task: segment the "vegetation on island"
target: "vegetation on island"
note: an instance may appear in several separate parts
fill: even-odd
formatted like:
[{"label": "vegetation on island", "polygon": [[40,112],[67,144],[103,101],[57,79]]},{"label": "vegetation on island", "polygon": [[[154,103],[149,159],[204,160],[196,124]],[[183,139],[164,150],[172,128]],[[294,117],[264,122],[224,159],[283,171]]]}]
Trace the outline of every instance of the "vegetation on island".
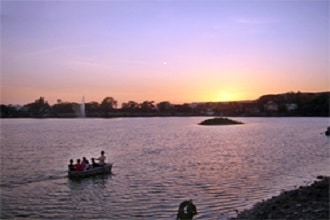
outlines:
[{"label": "vegetation on island", "polygon": [[124,102],[118,108],[118,101],[114,98],[110,96],[104,98],[101,103],[94,101],[83,103],[68,102],[58,99],[54,105],[50,105],[43,96],[33,102],[23,105],[0,105],[0,118],[63,118],[86,117],[139,117],[162,116],[210,116],[243,117],[291,116],[324,116],[329,117],[330,113],[329,108],[330,92],[309,93],[293,92],[288,93],[273,95],[266,95],[262,96],[256,100],[248,101],[216,102],[202,102],[178,104],[173,104],[168,101],[164,101],[157,103],[147,100],[140,103],[133,101]]},{"label": "vegetation on island", "polygon": [[220,117],[221,118],[214,118],[205,120],[198,124],[201,125],[232,125],[243,124],[242,122],[233,120],[228,118],[224,118]]}]

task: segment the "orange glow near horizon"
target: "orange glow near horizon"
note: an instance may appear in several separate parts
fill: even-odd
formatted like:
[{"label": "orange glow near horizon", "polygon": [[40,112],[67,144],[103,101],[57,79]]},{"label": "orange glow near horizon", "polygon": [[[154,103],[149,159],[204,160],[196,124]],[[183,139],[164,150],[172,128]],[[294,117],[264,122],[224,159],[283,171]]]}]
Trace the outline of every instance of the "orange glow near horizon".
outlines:
[{"label": "orange glow near horizon", "polygon": [[230,90],[221,90],[221,91],[216,93],[211,96],[210,97],[210,101],[215,102],[223,102],[238,101],[253,100],[258,98],[259,97],[256,93],[255,97],[248,96],[248,94],[242,94],[238,91]]},{"label": "orange glow near horizon", "polygon": [[236,96],[235,98],[233,94],[232,96],[233,93],[229,93],[224,91],[225,92],[221,92],[220,95],[219,99],[218,100],[223,102],[228,101],[234,101],[238,99]]}]

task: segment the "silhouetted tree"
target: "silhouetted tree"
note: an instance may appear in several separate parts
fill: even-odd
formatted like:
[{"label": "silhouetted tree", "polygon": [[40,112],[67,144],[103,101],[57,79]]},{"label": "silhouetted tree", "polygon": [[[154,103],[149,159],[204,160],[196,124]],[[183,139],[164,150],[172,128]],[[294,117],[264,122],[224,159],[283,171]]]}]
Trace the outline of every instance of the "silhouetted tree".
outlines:
[{"label": "silhouetted tree", "polygon": [[105,98],[104,98],[101,104],[101,107],[100,105],[102,112],[106,115],[104,116],[108,116],[109,112],[113,111],[113,110],[117,105],[117,101],[112,97],[107,97]]},{"label": "silhouetted tree", "polygon": [[100,112],[100,104],[97,102],[93,101],[93,102],[86,103],[85,105],[85,109],[86,113],[96,113]]},{"label": "silhouetted tree", "polygon": [[158,107],[159,112],[168,112],[172,110],[173,110],[173,105],[168,101],[164,101],[162,102],[161,102],[157,104],[157,109]]},{"label": "silhouetted tree", "polygon": [[130,101],[126,103],[122,103],[122,110],[132,112],[137,111],[139,107],[139,104],[137,102],[133,101]]},{"label": "silhouetted tree", "polygon": [[191,113],[192,112],[192,108],[190,104],[186,103],[182,105],[181,106],[180,111],[186,113]]},{"label": "silhouetted tree", "polygon": [[44,97],[41,97],[34,102],[35,103],[30,103],[24,106],[28,109],[28,113],[33,117],[44,117],[45,115],[46,114],[50,112],[50,107],[48,103],[44,99]]},{"label": "silhouetted tree", "polygon": [[299,110],[301,115],[308,116],[320,115],[325,116],[329,116],[329,97],[330,93],[321,93],[319,94],[312,94],[314,95],[308,94],[303,97],[303,99],[304,101],[300,103],[300,105]]},{"label": "silhouetted tree", "polygon": [[145,101],[141,103],[140,106],[140,110],[143,112],[151,112],[156,110],[154,103],[154,101]]},{"label": "silhouetted tree", "polygon": [[78,103],[64,102],[60,101],[62,100],[58,100],[57,104],[54,104],[52,107],[53,112],[54,116],[59,117],[76,117],[77,115],[77,108],[79,108],[79,104]]},{"label": "silhouetted tree", "polygon": [[9,106],[3,105],[4,104],[0,105],[0,114],[1,118],[6,118],[11,116],[12,114],[10,113],[14,112],[14,108],[13,108]]}]

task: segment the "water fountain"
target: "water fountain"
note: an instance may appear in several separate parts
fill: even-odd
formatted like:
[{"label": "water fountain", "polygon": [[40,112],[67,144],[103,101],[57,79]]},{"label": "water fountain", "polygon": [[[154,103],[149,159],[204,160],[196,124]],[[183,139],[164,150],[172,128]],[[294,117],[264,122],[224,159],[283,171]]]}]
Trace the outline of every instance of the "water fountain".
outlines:
[{"label": "water fountain", "polygon": [[83,95],[82,100],[82,101],[80,105],[80,117],[84,118],[85,116],[86,118],[85,107],[85,98]]}]

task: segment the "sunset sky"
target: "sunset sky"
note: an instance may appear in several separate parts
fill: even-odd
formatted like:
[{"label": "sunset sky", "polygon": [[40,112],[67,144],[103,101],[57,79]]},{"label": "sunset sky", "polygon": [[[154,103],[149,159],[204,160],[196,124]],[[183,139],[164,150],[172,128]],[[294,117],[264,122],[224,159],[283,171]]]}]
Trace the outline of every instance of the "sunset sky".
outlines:
[{"label": "sunset sky", "polygon": [[59,99],[63,101],[79,102],[85,97],[86,102],[93,101],[101,102],[106,96],[112,96],[120,103],[130,101],[142,102],[149,99],[156,102],[167,101],[174,103],[182,103],[204,101],[253,100],[262,95],[294,91],[309,92],[329,91],[329,0],[292,1],[262,0],[257,1],[241,0],[177,0],[159,0],[51,1],[11,1],[1,0],[1,104],[25,104],[33,102],[41,96],[52,105]]}]

